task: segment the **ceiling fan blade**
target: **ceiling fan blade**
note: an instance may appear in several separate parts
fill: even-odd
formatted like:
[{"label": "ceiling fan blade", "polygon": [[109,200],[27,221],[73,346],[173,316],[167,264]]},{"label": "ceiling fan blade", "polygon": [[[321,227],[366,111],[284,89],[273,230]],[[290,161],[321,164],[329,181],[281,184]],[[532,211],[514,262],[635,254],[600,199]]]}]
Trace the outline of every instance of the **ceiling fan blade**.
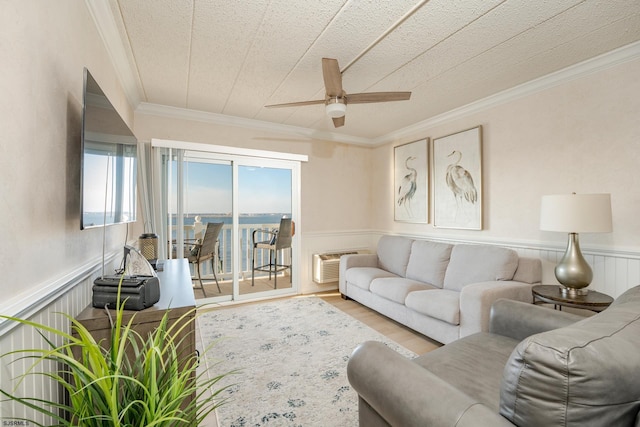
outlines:
[{"label": "ceiling fan blade", "polygon": [[327,96],[330,97],[338,97],[343,95],[342,81],[342,77],[337,60],[329,58],[322,58],[322,66],[324,82]]},{"label": "ceiling fan blade", "polygon": [[347,104],[370,103],[396,101],[409,100],[412,92],[370,92],[368,93],[363,93],[347,94],[346,96]]},{"label": "ceiling fan blade", "polygon": [[345,123],[345,116],[340,117],[334,118],[333,119],[334,127],[338,128],[339,127],[343,126]]},{"label": "ceiling fan blade", "polygon": [[317,100],[305,101],[286,103],[278,104],[266,105],[265,108],[269,108],[290,107],[301,106],[310,105],[321,104],[325,104],[325,100],[321,100]]}]

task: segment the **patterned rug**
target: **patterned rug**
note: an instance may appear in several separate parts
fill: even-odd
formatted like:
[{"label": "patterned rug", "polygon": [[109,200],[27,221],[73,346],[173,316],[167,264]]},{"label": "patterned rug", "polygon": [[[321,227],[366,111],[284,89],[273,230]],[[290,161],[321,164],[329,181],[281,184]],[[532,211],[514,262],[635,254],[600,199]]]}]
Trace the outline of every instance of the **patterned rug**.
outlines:
[{"label": "patterned rug", "polygon": [[204,347],[215,341],[215,345],[206,353],[206,363],[213,375],[241,368],[241,373],[224,379],[225,384],[234,384],[224,394],[231,399],[217,410],[219,427],[280,426],[358,426],[357,394],[349,385],[346,373],[347,361],[354,348],[365,340],[379,340],[407,357],[414,358],[415,354],[384,337],[379,333],[317,297],[302,297],[272,302],[218,309],[202,314],[198,319],[199,336]]}]

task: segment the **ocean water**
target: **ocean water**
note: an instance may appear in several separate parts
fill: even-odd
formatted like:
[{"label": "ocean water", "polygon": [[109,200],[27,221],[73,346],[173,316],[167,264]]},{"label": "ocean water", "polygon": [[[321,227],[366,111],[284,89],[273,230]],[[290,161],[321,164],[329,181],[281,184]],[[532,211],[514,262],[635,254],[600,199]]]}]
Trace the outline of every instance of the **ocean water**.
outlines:
[{"label": "ocean water", "polygon": [[[283,216],[291,218],[291,213],[273,213],[271,214],[255,214],[239,215],[239,224],[277,224]],[[223,222],[226,224],[232,224],[232,218],[230,215],[210,214],[192,214],[184,216],[184,225],[193,225],[195,221],[195,216],[200,216],[203,224],[210,222]],[[172,225],[176,225],[176,216],[172,215]]]}]

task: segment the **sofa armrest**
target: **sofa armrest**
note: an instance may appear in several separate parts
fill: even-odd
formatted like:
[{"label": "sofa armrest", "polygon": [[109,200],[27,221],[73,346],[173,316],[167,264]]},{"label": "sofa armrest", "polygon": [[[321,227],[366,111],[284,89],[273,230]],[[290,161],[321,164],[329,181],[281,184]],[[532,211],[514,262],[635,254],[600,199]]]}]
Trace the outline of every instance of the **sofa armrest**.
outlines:
[{"label": "sofa armrest", "polygon": [[490,281],[471,284],[462,288],[460,296],[460,338],[479,332],[487,332],[489,329],[489,322],[491,306],[497,300],[502,298],[521,301],[531,303],[533,300],[531,289],[533,285],[527,283],[516,281]]},{"label": "sofa armrest", "polygon": [[339,272],[339,290],[343,295],[347,294],[346,290],[345,273],[347,269],[355,267],[378,267],[378,258],[377,254],[350,254],[348,255],[344,255],[340,257]]},{"label": "sofa armrest", "polygon": [[392,350],[380,342],[368,341],[357,347],[348,362],[347,371],[349,382],[362,399],[383,419],[390,425],[407,427],[414,426],[513,426],[509,421],[422,367]]},{"label": "sofa armrest", "polygon": [[511,300],[502,299],[496,301],[492,306],[491,310],[489,332],[513,338],[520,341],[531,335],[567,326],[584,319],[584,317],[575,314],[554,310],[544,307]]}]

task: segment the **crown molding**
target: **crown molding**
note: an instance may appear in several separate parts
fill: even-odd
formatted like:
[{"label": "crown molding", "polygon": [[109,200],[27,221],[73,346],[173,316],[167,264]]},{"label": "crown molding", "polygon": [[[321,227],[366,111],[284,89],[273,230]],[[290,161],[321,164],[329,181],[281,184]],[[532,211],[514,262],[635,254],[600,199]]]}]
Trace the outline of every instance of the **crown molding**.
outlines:
[{"label": "crown molding", "polygon": [[110,1],[98,0],[85,0],[85,3],[106,49],[129,104],[135,109],[141,102],[143,93],[142,86],[130,53],[123,44],[120,36],[117,23],[110,7]]},{"label": "crown molding", "polygon": [[373,139],[346,135],[331,132],[319,131],[311,129],[225,115],[148,103],[141,103],[136,110],[136,113],[193,120],[216,124],[253,129],[321,140],[326,140],[364,146],[379,146],[424,132],[437,125],[453,121],[548,89],[624,63],[640,58],[640,42],[636,42],[607,53],[498,93],[466,105],[387,134]]},{"label": "crown molding", "polygon": [[640,42],[635,42],[574,65],[503,91],[466,105],[449,111],[374,139],[371,141],[372,145],[377,146],[412,136],[425,131],[432,127],[492,108],[499,105],[525,97],[591,74],[640,58]]},{"label": "crown molding", "polygon": [[325,131],[319,131],[314,129],[281,124],[221,114],[189,109],[143,102],[138,105],[134,114],[155,116],[195,121],[219,125],[237,127],[281,134],[288,136],[293,136],[325,141],[331,141],[349,144],[371,146],[371,140],[367,138],[358,137]]}]

